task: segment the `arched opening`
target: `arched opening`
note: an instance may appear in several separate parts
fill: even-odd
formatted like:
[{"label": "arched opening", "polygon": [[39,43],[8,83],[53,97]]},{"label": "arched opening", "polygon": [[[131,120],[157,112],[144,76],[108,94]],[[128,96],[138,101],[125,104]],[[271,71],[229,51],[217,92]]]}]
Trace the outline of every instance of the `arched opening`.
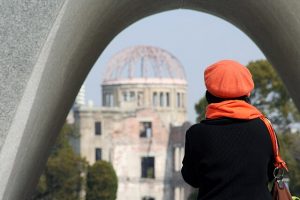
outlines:
[{"label": "arched opening", "polygon": [[[100,147],[103,149],[103,153],[106,152],[112,152],[108,155],[110,156],[109,161],[114,163],[114,166],[120,179],[119,187],[121,188],[118,197],[121,193],[122,198],[137,199],[142,199],[142,197],[147,197],[153,194],[151,198],[157,199],[161,199],[160,196],[163,191],[169,191],[163,195],[166,195],[164,199],[168,199],[181,200],[185,199],[189,196],[188,193],[190,191],[185,191],[184,185],[180,184],[170,186],[166,183],[163,187],[168,189],[162,190],[155,190],[158,191],[154,194],[153,189],[159,185],[159,180],[161,180],[161,173],[155,173],[158,165],[160,168],[166,164],[160,161],[160,158],[157,158],[158,153],[152,151],[151,156],[147,156],[142,148],[138,148],[138,141],[137,141],[131,137],[136,137],[140,136],[140,141],[142,145],[148,144],[143,142],[147,141],[143,138],[149,138],[146,129],[152,126],[152,117],[153,116],[149,115],[148,119],[140,122],[140,129],[142,130],[140,134],[136,131],[132,128],[130,133],[132,136],[129,135],[123,123],[123,119],[117,117],[118,113],[115,113],[118,123],[122,128],[118,130],[118,135],[124,135],[128,134],[127,137],[132,139],[130,144],[122,144],[123,147],[118,147],[117,144],[110,150]],[[107,86],[114,83],[111,81],[115,81],[114,84],[122,84],[119,80],[123,80],[124,87],[122,92],[109,92],[111,93],[118,94],[122,93],[123,98],[117,97],[117,98],[121,99],[116,101],[122,102],[122,106],[115,105],[118,110],[128,106],[133,103],[137,103],[131,94],[136,94],[136,90],[135,85],[127,86],[123,79],[127,72],[127,77],[133,79],[134,74],[139,77],[147,76],[147,73],[152,74],[156,73],[150,69],[141,70],[142,71],[134,70],[134,66],[139,65],[138,70],[140,67],[147,66],[147,60],[143,59],[144,64],[142,65],[140,61],[132,62],[133,59],[139,59],[136,57],[133,58],[129,56],[135,54],[141,55],[143,54],[130,49],[135,47],[127,41],[130,40],[129,34],[125,34],[126,41],[120,41],[109,45],[115,46],[115,50],[121,48],[126,48],[121,50],[121,52],[114,52],[113,56],[106,63],[99,61],[102,65],[98,65],[99,68],[103,68],[102,75],[102,78],[100,73],[94,74],[98,81],[102,79],[103,80],[96,84],[94,84],[98,87],[91,92],[99,97],[101,93],[99,89],[99,85],[104,83],[101,82],[105,80],[105,85],[103,89],[105,90],[103,94],[110,93],[106,92],[112,89]],[[210,47],[208,43],[204,44],[194,36],[195,43],[199,43],[203,49],[210,51],[204,55],[210,57],[214,57],[209,54],[217,55],[216,57],[222,58],[226,57],[234,58],[240,60],[240,56],[244,56],[248,58],[247,62],[255,58],[252,56],[248,57],[244,55],[248,51],[258,51],[256,55],[260,53],[258,49],[252,48],[247,49],[246,45],[241,45],[242,39],[247,39],[246,36],[242,37],[243,33],[237,31],[231,31],[230,33],[234,35],[234,36],[226,41],[227,45],[236,46],[236,49],[230,52],[226,47],[223,47],[224,43],[223,44],[220,38],[218,41],[218,36],[222,35],[225,40],[228,36],[228,26],[233,29],[233,26],[228,24],[222,20],[225,25],[219,23],[215,25],[214,30],[210,27],[202,25],[203,29],[201,29],[207,33],[202,36],[199,32],[199,37],[205,37],[204,40],[209,40],[213,43],[219,43],[219,45],[211,44]],[[171,171],[174,177],[180,174],[181,163],[183,156],[183,137],[181,143],[180,140],[172,141],[175,145],[170,147],[172,152],[171,159],[174,166],[166,171]],[[151,94],[143,93],[146,98],[152,95],[152,106],[155,108],[159,108],[164,107],[164,94],[165,93],[161,92],[162,88],[158,88],[158,90],[154,90]],[[190,72],[186,75],[193,74],[197,74],[199,78],[194,82],[189,82],[191,88],[195,89],[195,93],[197,92],[203,95],[204,91],[203,88],[201,92],[199,88],[203,85],[203,77],[202,77],[204,66],[200,66],[202,67],[201,72],[196,72],[190,69]],[[180,109],[184,107],[184,92],[175,92],[175,103],[177,109]],[[90,153],[86,152],[81,152],[89,155],[85,157],[87,157],[89,161],[93,161],[95,157],[94,145],[94,143],[92,142],[88,144],[92,150]],[[199,14],[200,16],[200,12],[180,10],[181,11],[171,11],[168,13],[175,13],[169,17],[175,20],[174,18],[176,13],[180,15],[184,18],[185,16],[181,13],[188,12],[195,14],[193,15]],[[209,18],[209,17],[213,18],[213,16],[209,16],[206,14],[202,14],[203,20],[209,20],[210,24],[211,23],[215,22]],[[129,119],[126,124],[131,124],[130,127],[139,127],[133,124],[137,124],[133,119],[130,123]],[[145,155],[140,158],[136,159],[136,151],[132,149],[139,149],[139,155]],[[149,170],[153,170],[155,176],[148,176],[146,172]],[[110,134],[114,135],[114,129],[106,130],[106,134]],[[191,54],[193,53],[191,49],[185,49],[185,54]],[[193,68],[200,68],[196,65],[189,65],[183,66]],[[123,163],[122,164],[122,160],[130,160],[130,163],[127,165]],[[153,32],[161,37],[163,37],[160,31],[158,34],[154,28]],[[195,31],[193,27],[184,31],[188,32]],[[203,55],[199,51],[198,56],[205,60]],[[140,179],[140,182],[137,187],[137,183],[132,180]],[[158,178],[156,185],[150,182]],[[213,35],[215,31],[216,32],[221,33],[209,37],[208,34]],[[119,63],[123,59],[127,61],[121,65]],[[131,170],[136,172],[134,176],[130,169],[139,169],[137,170]],[[224,51],[227,55],[221,55],[220,51]],[[107,120],[103,123],[105,128],[107,125]],[[97,141],[96,137],[95,139],[90,139],[87,141]],[[103,142],[108,145],[108,139],[106,142],[103,137]],[[120,33],[114,40],[122,35],[124,33]],[[173,42],[180,40],[178,36]],[[130,44],[126,46],[121,43],[122,42]],[[186,130],[181,129],[181,135]],[[165,182],[171,182],[169,177]],[[112,154],[117,154],[118,160],[115,159],[116,156]],[[175,44],[181,47],[178,48],[182,48],[181,44]],[[141,118],[141,114],[135,118]],[[156,168],[154,163],[161,163],[160,165],[156,164]],[[93,132],[86,129],[83,131]],[[179,183],[180,183],[180,178],[176,180]],[[127,185],[131,185],[131,188],[126,187]],[[194,20],[201,20],[200,17]],[[167,12],[162,13],[157,15],[162,15]],[[181,27],[181,29],[186,29],[186,27]],[[155,126],[157,126],[157,122],[154,122]],[[112,138],[121,137],[119,136],[115,136]],[[131,35],[132,33],[137,30],[132,30]],[[250,46],[248,41],[244,43],[246,43]],[[84,135],[90,135],[88,132]],[[98,143],[99,146],[104,145],[99,143]],[[123,172],[128,170],[127,174]],[[241,46],[236,45],[238,42]],[[172,31],[180,31],[179,29]],[[171,30],[168,34],[172,34]],[[126,67],[126,71],[122,69]],[[140,194],[139,198],[135,198]],[[188,38],[183,40],[188,41]],[[195,59],[195,56],[190,58]],[[106,68],[111,67],[111,70]],[[171,92],[171,97],[174,96]],[[116,47],[118,45],[123,47]],[[255,59],[259,59],[262,57],[259,57]],[[151,189],[144,189],[146,188],[153,188]],[[192,103],[189,104],[193,107]],[[235,32],[237,32],[241,35],[239,35]],[[114,60],[113,64],[111,60]],[[155,132],[158,130],[155,128]],[[160,131],[161,134],[164,131]],[[154,139],[156,136],[154,133]],[[107,156],[105,159],[108,160]],[[132,25],[133,27],[136,23]],[[121,143],[119,140],[119,145]],[[156,56],[151,55],[152,57]],[[148,125],[149,122],[151,125]],[[142,43],[143,45],[146,43]],[[97,70],[98,72],[101,70]],[[123,148],[125,146],[127,148]],[[104,119],[100,120],[103,121]]]}]

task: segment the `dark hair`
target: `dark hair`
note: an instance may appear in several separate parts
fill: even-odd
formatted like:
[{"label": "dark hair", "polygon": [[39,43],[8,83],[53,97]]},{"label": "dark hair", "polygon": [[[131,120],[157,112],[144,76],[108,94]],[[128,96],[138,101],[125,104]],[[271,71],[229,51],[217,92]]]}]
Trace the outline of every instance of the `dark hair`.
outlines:
[{"label": "dark hair", "polygon": [[223,101],[230,100],[242,100],[250,104],[251,102],[250,103],[250,98],[248,96],[244,96],[233,98],[223,98],[217,97],[212,94],[208,91],[206,91],[206,99],[208,103],[208,104],[213,103],[219,103]]}]

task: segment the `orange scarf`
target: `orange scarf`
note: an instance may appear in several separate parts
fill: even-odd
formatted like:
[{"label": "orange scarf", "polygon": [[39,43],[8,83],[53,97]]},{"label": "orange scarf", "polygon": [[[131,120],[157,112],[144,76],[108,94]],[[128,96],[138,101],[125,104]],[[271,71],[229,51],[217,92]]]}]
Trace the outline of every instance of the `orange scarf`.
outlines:
[{"label": "orange scarf", "polygon": [[249,120],[252,119],[257,118],[259,117],[266,125],[268,129],[271,138],[273,149],[275,162],[274,163],[275,167],[284,169],[288,170],[287,166],[285,162],[281,157],[279,153],[278,143],[277,142],[277,138],[273,128],[269,120],[256,108],[250,104],[242,100],[227,100],[219,103],[212,103],[207,106],[206,113],[206,118],[210,119],[214,119],[224,117]]},{"label": "orange scarf", "polygon": [[228,100],[218,103],[212,103],[207,106],[206,111],[206,118],[210,119],[214,119],[218,118],[225,117],[248,120],[260,117],[264,116],[263,115],[257,108],[246,102],[242,100]]}]

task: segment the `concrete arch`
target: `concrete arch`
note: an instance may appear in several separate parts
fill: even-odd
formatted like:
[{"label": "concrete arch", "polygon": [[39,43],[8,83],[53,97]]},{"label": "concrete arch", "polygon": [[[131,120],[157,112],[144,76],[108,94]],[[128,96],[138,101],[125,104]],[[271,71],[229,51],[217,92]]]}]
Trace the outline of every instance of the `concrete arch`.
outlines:
[{"label": "concrete arch", "polygon": [[139,19],[152,14],[173,9],[184,8],[202,11],[221,17],[235,25],[247,34],[260,48],[275,67],[281,76],[296,104],[300,109],[300,95],[297,91],[297,87],[300,83],[300,17],[300,0],[265,0],[257,1],[235,0],[167,0],[163,1],[145,0],[85,0],[53,0],[43,1],[29,0],[24,3],[16,3],[16,1],[4,0],[0,8],[0,30],[6,30],[1,33],[1,48],[0,60],[1,74],[0,79],[2,84],[0,106],[1,111],[0,158],[0,199],[10,200],[25,199],[29,197],[37,182],[38,177],[46,161],[46,156],[56,136],[63,123],[69,109],[80,87],[92,66],[103,50],[112,39],[116,35],[126,27]]}]

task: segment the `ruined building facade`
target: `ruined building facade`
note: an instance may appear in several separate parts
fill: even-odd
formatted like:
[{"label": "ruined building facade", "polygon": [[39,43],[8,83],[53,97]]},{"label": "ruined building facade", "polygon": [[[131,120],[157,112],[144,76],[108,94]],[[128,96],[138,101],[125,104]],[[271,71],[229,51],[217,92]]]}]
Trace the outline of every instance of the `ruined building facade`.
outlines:
[{"label": "ruined building facade", "polygon": [[186,200],[191,190],[183,181],[180,174],[181,164],[184,153],[184,144],[185,130],[191,125],[187,122],[187,84],[183,67],[177,59],[169,53],[159,48],[144,46],[136,46],[122,51],[114,56],[108,64],[102,83],[102,107],[97,107],[78,102],[74,109],[74,117],[76,128],[80,136],[73,144],[76,151],[91,164],[102,159],[111,162],[118,177],[118,187],[117,200]]}]

